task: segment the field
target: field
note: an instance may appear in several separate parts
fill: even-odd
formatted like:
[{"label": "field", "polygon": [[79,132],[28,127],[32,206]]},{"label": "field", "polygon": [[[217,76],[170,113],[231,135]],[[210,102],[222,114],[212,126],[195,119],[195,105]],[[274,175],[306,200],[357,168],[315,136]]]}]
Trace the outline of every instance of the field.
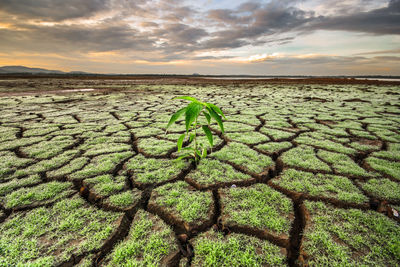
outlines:
[{"label": "field", "polygon": [[[317,266],[398,266],[400,261],[400,85],[306,83],[253,81],[197,82],[185,81],[45,79],[0,80],[0,266],[72,266]],[[216,139],[206,158],[196,165],[187,161],[177,161],[176,139],[186,130],[182,120],[166,133],[165,128],[170,116],[186,103],[171,98],[182,95],[190,95],[218,105],[226,115],[224,135],[215,124],[212,130]],[[199,137],[206,145],[206,136]]]}]

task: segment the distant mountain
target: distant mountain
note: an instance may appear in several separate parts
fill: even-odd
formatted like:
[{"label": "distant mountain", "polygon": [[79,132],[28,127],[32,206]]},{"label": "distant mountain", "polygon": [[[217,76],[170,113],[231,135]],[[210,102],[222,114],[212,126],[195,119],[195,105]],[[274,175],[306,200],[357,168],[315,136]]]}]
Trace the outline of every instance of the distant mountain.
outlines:
[{"label": "distant mountain", "polygon": [[64,71],[54,70],[50,70],[39,68],[31,68],[23,66],[2,66],[4,67],[0,67],[0,74],[22,73],[37,74],[88,74],[88,73],[80,71],[62,72]]}]

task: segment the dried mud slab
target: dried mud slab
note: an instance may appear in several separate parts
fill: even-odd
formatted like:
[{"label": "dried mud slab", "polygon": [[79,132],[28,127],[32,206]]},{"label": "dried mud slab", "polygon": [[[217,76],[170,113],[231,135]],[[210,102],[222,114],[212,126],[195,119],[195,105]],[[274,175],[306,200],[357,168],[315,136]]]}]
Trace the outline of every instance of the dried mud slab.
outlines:
[{"label": "dried mud slab", "polygon": [[306,201],[305,206],[309,213],[309,219],[305,227],[301,249],[301,257],[305,265],[316,266],[338,266],[342,265],[351,266],[371,265],[382,266],[397,266],[400,259],[399,251],[400,229],[397,223],[383,215],[373,211],[366,211],[354,209],[340,209],[318,202],[312,202]]},{"label": "dried mud slab", "polygon": [[231,185],[233,184],[240,185],[249,185],[255,183],[256,179],[247,174],[237,171],[230,165],[216,160],[206,158],[202,160],[195,170],[191,172],[185,177],[185,181],[186,181],[193,186],[198,189],[213,189]]},{"label": "dried mud slab", "polygon": [[258,238],[241,234],[232,233],[224,237],[221,233],[210,230],[199,235],[191,242],[194,249],[194,256],[191,262],[192,266],[222,266],[226,267],[231,266],[287,266],[286,255],[286,250],[273,244],[268,241],[258,239]]},{"label": "dried mud slab", "polygon": [[284,195],[264,184],[256,184],[251,186],[243,188],[234,187],[219,190],[220,194],[221,214],[222,224],[232,230],[252,235],[256,235],[261,238],[267,239],[282,246],[287,246],[288,242],[289,232],[294,219],[293,205],[292,201]]},{"label": "dried mud slab", "polygon": [[271,183],[287,190],[290,192],[302,193],[306,198],[315,199],[321,199],[333,201],[338,203],[338,201],[349,204],[353,203],[358,205],[367,207],[369,199],[346,177],[335,175],[305,172],[293,169],[285,169],[279,176],[269,181]]},{"label": "dried mud slab", "polygon": [[182,230],[189,232],[203,230],[211,226],[214,215],[214,205],[212,192],[208,191],[203,191],[205,192],[195,190],[184,181],[180,181],[164,185],[153,190],[148,205],[148,210],[159,215],[161,217],[166,221]]},{"label": "dried mud slab", "polygon": [[180,257],[176,238],[174,233],[170,226],[163,222],[159,217],[139,209],[134,218],[128,235],[124,240],[117,244],[111,252],[99,266],[170,266],[170,265],[178,262]]},{"label": "dried mud slab", "polygon": [[179,161],[167,159],[160,159],[146,158],[141,155],[137,155],[131,159],[126,163],[124,167],[131,175],[131,180],[134,185],[139,188],[143,189],[147,186],[152,185],[156,185],[175,180],[181,175],[188,169],[190,165],[184,161]]},{"label": "dried mud slab", "polygon": [[9,216],[0,226],[0,244],[1,250],[0,261],[6,266],[28,265],[45,266],[52,266],[68,263],[72,265],[77,260],[87,253],[98,251],[117,230],[122,221],[122,213],[107,212],[100,210],[88,205],[84,200],[78,197],[73,198],[62,200],[47,208],[43,207],[24,212],[16,212]]}]

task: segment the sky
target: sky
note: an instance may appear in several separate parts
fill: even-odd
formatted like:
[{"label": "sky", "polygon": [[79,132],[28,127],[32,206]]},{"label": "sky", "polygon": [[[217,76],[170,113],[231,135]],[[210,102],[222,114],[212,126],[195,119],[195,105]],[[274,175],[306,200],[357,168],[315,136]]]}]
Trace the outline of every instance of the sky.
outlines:
[{"label": "sky", "polygon": [[0,66],[19,65],[67,71],[82,71],[99,73],[170,74],[190,74],[237,75],[241,74],[262,75],[400,75],[400,0],[258,0],[252,1],[232,0],[25,0],[0,0]]}]

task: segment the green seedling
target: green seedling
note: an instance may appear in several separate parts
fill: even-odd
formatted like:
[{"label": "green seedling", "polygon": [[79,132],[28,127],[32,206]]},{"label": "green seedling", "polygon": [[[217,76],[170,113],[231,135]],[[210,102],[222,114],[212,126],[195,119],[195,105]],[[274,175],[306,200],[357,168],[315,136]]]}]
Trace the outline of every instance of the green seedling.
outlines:
[{"label": "green seedling", "polygon": [[[200,127],[199,122],[199,117],[202,113],[207,121],[207,125],[200,125],[205,134],[211,147],[213,146],[213,136],[209,127],[212,119],[216,121],[222,133],[224,133],[224,128],[222,118],[226,119],[220,108],[213,104],[205,102],[201,102],[194,97],[186,96],[180,96],[173,99],[181,99],[190,101],[190,103],[185,107],[179,110],[174,114],[171,117],[166,128],[168,129],[173,123],[177,121],[179,117],[185,114],[185,122],[186,132],[179,137],[177,141],[178,152],[184,149],[187,153],[179,157],[178,160],[193,156],[196,165],[201,158],[205,158],[207,155],[207,148],[203,144],[198,142],[197,137],[197,131]],[[194,147],[182,147],[185,137],[189,137],[189,142],[193,142]]]}]

